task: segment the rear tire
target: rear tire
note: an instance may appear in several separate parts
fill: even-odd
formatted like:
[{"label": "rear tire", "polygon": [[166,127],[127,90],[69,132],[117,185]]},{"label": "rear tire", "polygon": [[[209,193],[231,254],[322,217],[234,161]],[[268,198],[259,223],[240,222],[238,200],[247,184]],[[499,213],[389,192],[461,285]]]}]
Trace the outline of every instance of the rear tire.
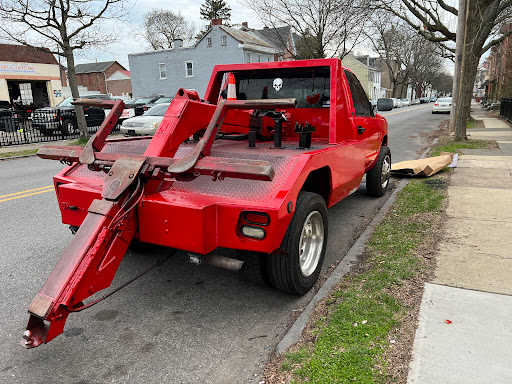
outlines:
[{"label": "rear tire", "polygon": [[383,196],[387,190],[389,184],[391,165],[391,153],[389,147],[385,146],[382,146],[376,163],[372,169],[367,172],[366,179],[366,183],[367,191],[370,196],[379,197]]},{"label": "rear tire", "polygon": [[262,286],[270,286],[271,284],[267,273],[268,255],[263,253],[240,250],[236,250],[236,258],[245,262],[244,264],[238,273],[241,281],[245,281]]},{"label": "rear tire", "polygon": [[295,212],[283,240],[280,251],[272,253],[269,257],[267,269],[269,278],[273,286],[288,293],[302,295],[309,291],[316,282],[320,273],[325,255],[328,235],[328,229],[327,210],[325,202],[320,195],[309,192],[300,192],[297,200]]}]

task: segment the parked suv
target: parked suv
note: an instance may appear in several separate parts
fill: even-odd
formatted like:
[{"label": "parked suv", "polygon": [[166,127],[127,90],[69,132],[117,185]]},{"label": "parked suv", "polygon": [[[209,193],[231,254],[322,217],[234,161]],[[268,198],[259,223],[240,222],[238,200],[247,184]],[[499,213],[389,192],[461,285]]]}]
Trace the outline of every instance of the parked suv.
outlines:
[{"label": "parked suv", "polygon": [[14,130],[13,114],[12,105],[7,101],[0,101],[0,131],[5,131],[9,132]]},{"label": "parked suv", "polygon": [[[40,108],[34,111],[32,122],[33,128],[37,129],[44,135],[60,132],[64,135],[74,134],[78,132],[78,128],[75,107],[72,103],[73,97],[68,97],[55,107],[50,107]],[[85,118],[88,127],[99,126],[105,120],[105,110],[93,107],[84,107]],[[108,95],[102,94],[97,94],[93,95],[82,96],[87,99],[104,100],[112,100]]]}]

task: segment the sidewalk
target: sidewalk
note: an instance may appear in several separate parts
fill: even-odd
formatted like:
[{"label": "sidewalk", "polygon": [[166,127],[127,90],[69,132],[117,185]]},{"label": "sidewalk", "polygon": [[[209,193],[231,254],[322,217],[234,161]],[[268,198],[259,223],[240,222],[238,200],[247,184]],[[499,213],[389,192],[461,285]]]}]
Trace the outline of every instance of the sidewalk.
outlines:
[{"label": "sidewalk", "polygon": [[409,384],[478,383],[512,383],[512,168],[512,128],[502,119],[485,117],[485,112],[479,104],[472,104],[473,118],[484,121],[485,129],[467,129],[468,137],[475,139],[497,140],[499,149],[464,150],[448,188],[448,204],[444,238],[439,246],[435,281],[426,284],[420,310],[408,380]]}]

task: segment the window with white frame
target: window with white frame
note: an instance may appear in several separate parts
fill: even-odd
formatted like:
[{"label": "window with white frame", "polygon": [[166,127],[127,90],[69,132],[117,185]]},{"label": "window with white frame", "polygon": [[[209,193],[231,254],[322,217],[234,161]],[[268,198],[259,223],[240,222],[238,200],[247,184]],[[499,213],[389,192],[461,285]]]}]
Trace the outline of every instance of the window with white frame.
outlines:
[{"label": "window with white frame", "polygon": [[258,55],[258,62],[261,62],[261,55]]},{"label": "window with white frame", "polygon": [[211,38],[206,38],[206,46],[209,47],[207,48],[212,47],[212,42]]},{"label": "window with white frame", "polygon": [[249,53],[247,53],[247,63],[251,63],[251,54]]},{"label": "window with white frame", "polygon": [[193,68],[193,62],[191,61],[187,61],[185,62],[186,70],[186,77],[194,77]]},{"label": "window with white frame", "polygon": [[159,63],[159,67],[160,79],[167,79],[166,72],[166,64],[164,63]]},{"label": "window with white frame", "polygon": [[227,38],[226,36],[222,36],[221,39],[221,44],[222,46],[226,46],[227,44]]}]

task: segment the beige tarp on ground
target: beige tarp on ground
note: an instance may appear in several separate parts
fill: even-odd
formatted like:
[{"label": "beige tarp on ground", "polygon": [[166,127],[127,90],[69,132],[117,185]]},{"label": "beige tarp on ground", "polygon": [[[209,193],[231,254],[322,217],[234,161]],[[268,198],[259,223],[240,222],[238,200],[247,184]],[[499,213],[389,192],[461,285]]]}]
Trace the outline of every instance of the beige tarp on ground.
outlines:
[{"label": "beige tarp on ground", "polygon": [[[433,157],[409,161],[400,162],[392,165],[391,171],[395,173],[416,176],[423,176],[428,177],[438,172],[448,166],[455,166],[456,158],[456,153],[441,152],[440,156]],[[453,160],[455,155],[455,161]]]}]

